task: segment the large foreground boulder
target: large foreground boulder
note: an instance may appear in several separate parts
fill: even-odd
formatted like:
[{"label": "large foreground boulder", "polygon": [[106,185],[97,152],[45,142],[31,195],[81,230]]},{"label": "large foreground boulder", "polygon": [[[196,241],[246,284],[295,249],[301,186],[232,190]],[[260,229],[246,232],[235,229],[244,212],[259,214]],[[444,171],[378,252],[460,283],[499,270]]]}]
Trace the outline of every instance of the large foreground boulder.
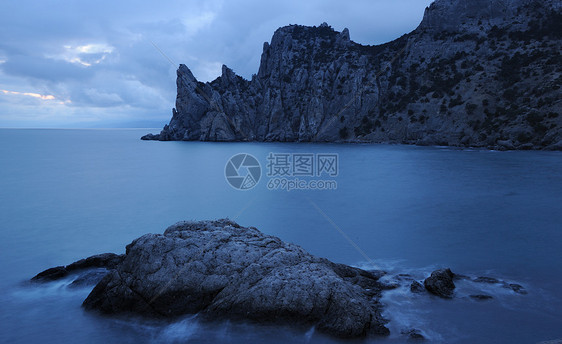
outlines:
[{"label": "large foreground boulder", "polygon": [[83,303],[85,308],[97,310],[107,314],[130,313],[153,317],[173,317],[185,314],[198,313],[205,317],[237,319],[302,325],[306,326],[315,325],[319,331],[341,337],[360,337],[373,334],[384,335],[389,333],[381,314],[380,293],[383,286],[378,280],[382,273],[367,271],[332,262],[309,254],[297,245],[285,243],[276,237],[265,235],[253,227],[245,228],[229,220],[199,222],[180,222],[168,228],[164,234],[147,234],[135,240],[127,246],[124,260],[106,275],[97,285]]}]

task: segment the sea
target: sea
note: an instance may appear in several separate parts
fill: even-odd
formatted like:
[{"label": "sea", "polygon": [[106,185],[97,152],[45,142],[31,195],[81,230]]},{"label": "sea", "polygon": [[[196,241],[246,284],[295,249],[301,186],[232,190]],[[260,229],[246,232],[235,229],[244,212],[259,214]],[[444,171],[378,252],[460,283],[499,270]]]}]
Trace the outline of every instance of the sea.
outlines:
[{"label": "sea", "polygon": [[[223,321],[203,321],[195,313],[170,322],[139,318],[105,317],[83,310],[81,304],[93,287],[71,288],[72,277],[45,284],[29,283],[29,279],[42,270],[103,252],[124,253],[126,244],[145,233],[160,233],[177,221],[227,218],[299,245],[314,255],[362,268],[384,270],[389,283],[400,273],[422,282],[433,270],[445,267],[468,278],[456,282],[455,297],[449,301],[424,293],[412,294],[406,282],[383,294],[384,314],[392,334],[385,338],[367,338],[359,343],[406,343],[409,338],[403,333],[416,328],[430,343],[534,343],[562,338],[562,152],[528,151],[503,151],[377,144],[233,143],[140,141],[140,136],[157,129],[0,129],[0,343],[344,343],[323,335],[313,327],[304,329],[271,324],[258,324]],[[478,283],[473,280],[480,276],[497,278],[499,283]],[[524,294],[504,286],[511,284],[522,285]],[[490,295],[488,300],[478,300],[469,295]]]}]

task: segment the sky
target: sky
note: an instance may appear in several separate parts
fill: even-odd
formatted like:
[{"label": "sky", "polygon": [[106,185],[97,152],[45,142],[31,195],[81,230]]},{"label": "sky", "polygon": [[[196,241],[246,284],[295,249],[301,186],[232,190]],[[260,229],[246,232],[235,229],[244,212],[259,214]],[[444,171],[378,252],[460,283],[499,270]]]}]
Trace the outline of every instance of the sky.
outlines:
[{"label": "sky", "polygon": [[110,0],[85,1],[71,0],[2,0],[0,4],[0,127],[55,128],[96,128],[129,127],[160,128],[169,121],[176,97],[175,72],[180,63],[186,64],[200,82],[212,81],[220,75],[223,63],[247,79],[257,72],[264,41],[270,41],[276,28],[290,24],[317,25],[326,22],[338,31],[348,28],[352,40],[362,44],[381,44],[399,37],[417,27],[430,0],[292,0],[272,1],[256,0],[154,1]]}]

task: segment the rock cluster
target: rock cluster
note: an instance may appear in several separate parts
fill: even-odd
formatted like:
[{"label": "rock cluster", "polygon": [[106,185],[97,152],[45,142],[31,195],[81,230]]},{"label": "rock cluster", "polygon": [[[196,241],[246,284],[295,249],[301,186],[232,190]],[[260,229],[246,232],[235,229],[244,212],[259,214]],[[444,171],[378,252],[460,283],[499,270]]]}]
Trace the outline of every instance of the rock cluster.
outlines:
[{"label": "rock cluster", "polygon": [[[227,219],[214,221],[180,222],[171,226],[162,234],[146,234],[129,244],[124,255],[108,253],[93,256],[68,265],[48,269],[31,278],[33,282],[46,282],[73,277],[70,288],[95,286],[83,303],[84,308],[107,314],[131,314],[154,318],[174,318],[181,315],[198,313],[202,319],[228,319],[293,325],[304,327],[314,326],[318,331],[340,337],[351,338],[389,334],[382,312],[381,295],[383,291],[408,286],[413,293],[430,293],[446,299],[454,298],[455,280],[465,280],[475,283],[494,284],[520,294],[527,294],[523,286],[490,277],[471,277],[453,273],[449,268],[437,269],[421,283],[408,274],[387,275],[384,271],[373,270],[369,271],[332,262],[312,255],[296,245],[283,242],[279,238],[263,234],[254,227],[243,227]],[[424,339],[422,332],[417,329],[407,329],[402,333],[410,339]],[[475,294],[468,297],[480,301],[492,299],[488,294]]]}]

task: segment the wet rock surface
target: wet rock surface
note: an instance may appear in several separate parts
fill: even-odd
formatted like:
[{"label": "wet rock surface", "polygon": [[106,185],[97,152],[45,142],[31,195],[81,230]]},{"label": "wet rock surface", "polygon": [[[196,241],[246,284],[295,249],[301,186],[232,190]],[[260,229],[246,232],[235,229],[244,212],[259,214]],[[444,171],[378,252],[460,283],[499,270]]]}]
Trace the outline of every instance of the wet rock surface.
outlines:
[{"label": "wet rock surface", "polygon": [[420,330],[416,329],[411,329],[409,330],[403,330],[401,333],[401,334],[406,336],[410,341],[423,341],[426,339],[423,335]]},{"label": "wet rock surface", "polygon": [[257,322],[284,323],[299,325],[315,325],[318,331],[340,337],[361,337],[369,335],[385,335],[389,333],[381,314],[380,294],[384,286],[377,280],[382,276],[382,272],[372,272],[336,263],[311,255],[298,246],[282,242],[279,238],[263,234],[253,227],[246,228],[228,220],[197,222],[180,222],[170,227],[162,234],[147,234],[135,240],[127,246],[125,258],[98,283],[83,304],[85,308],[108,314],[132,313],[150,317],[173,317],[185,314],[198,313],[204,317],[252,320]]},{"label": "wet rock surface", "polygon": [[80,275],[70,283],[69,288],[75,288],[92,287],[99,283],[107,274],[109,270],[101,268],[94,269],[85,272]]},{"label": "wet rock surface", "polygon": [[501,282],[497,279],[492,277],[476,277],[478,278],[474,279],[474,282],[481,283],[496,284]]},{"label": "wet rock surface", "polygon": [[419,282],[417,281],[413,281],[410,286],[410,291],[414,293],[422,293],[426,291],[425,287]]},{"label": "wet rock surface", "polygon": [[440,269],[431,273],[431,276],[424,280],[424,285],[427,291],[439,297],[451,299],[453,296],[455,285],[453,281],[454,277],[454,273],[449,269]]},{"label": "wet rock surface", "polygon": [[98,268],[113,269],[124,259],[124,255],[117,255],[113,253],[105,253],[92,256],[75,262],[66,266],[60,266],[48,269],[38,274],[30,280],[34,282],[47,282],[57,280],[66,277],[72,273],[76,273],[81,271]]},{"label": "wet rock surface", "polygon": [[518,284],[512,283],[505,283],[503,284],[504,288],[510,289],[516,293],[524,295],[528,293],[527,292],[524,287]]},{"label": "wet rock surface", "polygon": [[493,299],[493,297],[489,295],[483,294],[472,294],[474,295],[470,295],[470,299],[471,298],[475,300],[481,301]]}]

